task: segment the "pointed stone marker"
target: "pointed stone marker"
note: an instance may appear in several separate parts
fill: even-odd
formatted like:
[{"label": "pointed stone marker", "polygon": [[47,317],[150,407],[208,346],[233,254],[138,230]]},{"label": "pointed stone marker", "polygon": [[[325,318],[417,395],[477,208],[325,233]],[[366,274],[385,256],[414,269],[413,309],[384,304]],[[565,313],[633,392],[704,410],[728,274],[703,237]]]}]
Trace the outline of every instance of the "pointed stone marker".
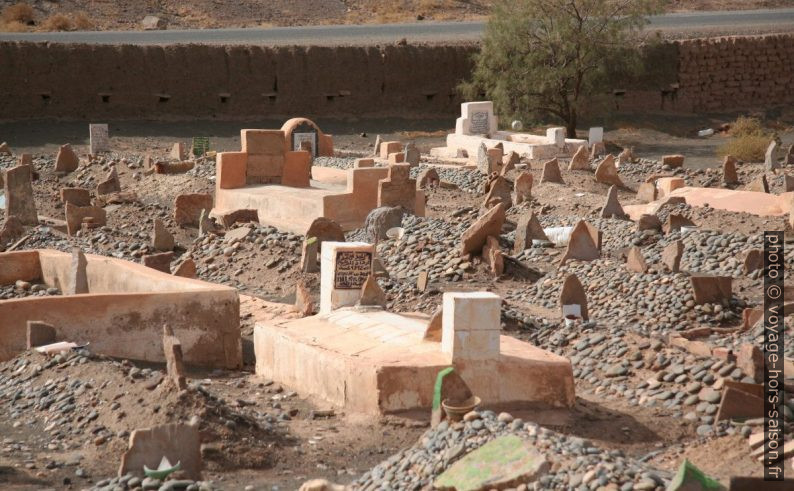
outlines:
[{"label": "pointed stone marker", "polygon": [[434,342],[441,342],[442,338],[443,309],[439,307],[431,317],[429,321],[422,340]]},{"label": "pointed stone marker", "polygon": [[738,175],[736,169],[736,159],[730,155],[726,155],[723,162],[722,173],[722,182],[726,184],[738,184],[739,182]]},{"label": "pointed stone marker", "polygon": [[319,271],[318,258],[319,246],[319,242],[316,237],[310,237],[303,241],[301,260],[301,271],[304,273],[315,273]]},{"label": "pointed stone marker", "polygon": [[618,190],[617,186],[613,185],[608,190],[606,201],[602,208],[601,215],[602,218],[621,218],[625,217],[624,211],[618,199]]},{"label": "pointed stone marker", "polygon": [[555,183],[564,184],[559,167],[558,162],[556,158],[548,161],[543,164],[543,170],[540,182],[543,183]]},{"label": "pointed stone marker", "polygon": [[600,251],[597,243],[593,236],[593,231],[598,234],[597,230],[588,226],[585,221],[579,221],[574,227],[571,233],[566,250],[559,264],[562,265],[569,259],[574,259],[584,261],[590,261],[600,258]]},{"label": "pointed stone marker", "polygon": [[549,241],[534,211],[531,211],[527,214],[523,215],[519,218],[515,232],[514,248],[513,251],[516,255],[531,247],[533,240],[538,240]]},{"label": "pointed stone marker", "polygon": [[585,145],[582,145],[574,154],[568,166],[568,170],[590,170],[590,167],[588,153]]},{"label": "pointed stone marker", "polygon": [[683,243],[681,240],[677,240],[664,248],[661,257],[661,262],[672,272],[676,273],[680,271],[680,265],[684,249]]},{"label": "pointed stone marker", "polygon": [[648,182],[640,184],[638,188],[637,194],[637,198],[640,202],[645,203],[649,203],[656,200],[657,196],[657,189],[654,183],[646,183]]},{"label": "pointed stone marker", "polygon": [[534,179],[532,175],[528,172],[521,172],[516,179],[514,183],[514,189],[516,197],[515,204],[519,204],[525,201],[530,201],[532,194],[532,187]]},{"label": "pointed stone marker", "polygon": [[70,269],[70,276],[65,293],[68,295],[83,294],[89,293],[87,275],[87,260],[83,252],[77,248],[72,249],[72,255]]},{"label": "pointed stone marker", "polygon": [[781,167],[778,161],[778,144],[776,140],[772,140],[768,146],[765,153],[765,159],[764,163],[767,170],[773,171]]},{"label": "pointed stone marker", "polygon": [[498,176],[490,183],[490,189],[484,201],[484,208],[490,208],[499,203],[503,203],[506,209],[512,208],[512,198],[511,187],[503,176]]},{"label": "pointed stone marker", "polygon": [[161,219],[155,219],[153,229],[153,245],[154,249],[163,252],[172,251],[175,245],[174,236],[168,231]]},{"label": "pointed stone marker", "polygon": [[716,303],[721,304],[725,301],[730,301],[732,297],[732,278],[728,276],[702,275],[691,275],[690,281],[693,292],[694,300],[697,305],[701,305],[707,303]]},{"label": "pointed stone marker", "polygon": [[764,265],[763,251],[760,249],[750,249],[746,254],[743,265],[743,274],[748,275],[759,269],[763,269]]},{"label": "pointed stone marker", "polygon": [[370,275],[364,283],[361,290],[361,297],[359,301],[359,305],[366,306],[379,306],[385,308],[387,300],[385,294],[379,285],[374,275]]},{"label": "pointed stone marker", "polygon": [[663,226],[663,230],[665,234],[669,234],[680,229],[685,226],[695,226],[695,223],[683,215],[671,213],[668,216],[668,217]]},{"label": "pointed stone marker", "polygon": [[166,362],[167,373],[169,378],[177,389],[182,390],[187,388],[186,378],[184,372],[183,355],[181,343],[175,336],[170,326],[164,324],[163,331],[163,345]]},{"label": "pointed stone marker", "polygon": [[60,148],[56,158],[55,171],[58,172],[67,172],[65,173],[76,171],[79,165],[79,159],[69,144],[63,144]]},{"label": "pointed stone marker", "polygon": [[595,173],[595,179],[597,182],[624,187],[623,183],[619,176],[615,163],[614,157],[609,153],[597,166]]},{"label": "pointed stone marker", "polygon": [[502,226],[505,220],[505,208],[503,203],[495,206],[476,220],[461,236],[461,246],[460,251],[462,255],[480,252],[485,244],[487,237],[493,235],[497,236],[500,235]]},{"label": "pointed stone marker", "polygon": [[750,191],[758,192],[769,193],[769,187],[767,179],[765,174],[762,174],[761,176],[752,181],[749,185],[747,189]]},{"label": "pointed stone marker", "polygon": [[565,306],[570,305],[579,305],[582,319],[589,320],[587,304],[587,299],[585,290],[578,278],[575,274],[569,274],[565,279],[559,295],[559,303],[562,317],[565,317]]},{"label": "pointed stone marker", "polygon": [[639,273],[643,273],[647,272],[647,265],[643,256],[640,247],[634,246],[629,249],[626,265],[629,270],[633,272]]},{"label": "pointed stone marker", "polygon": [[303,281],[298,281],[296,285],[296,295],[295,306],[300,314],[304,317],[312,315],[315,312],[316,308],[315,302],[309,290]]},{"label": "pointed stone marker", "polygon": [[176,276],[195,279],[197,276],[197,270],[195,262],[192,258],[187,258],[177,265],[174,270],[172,274]]},{"label": "pointed stone marker", "polygon": [[170,265],[174,257],[174,252],[161,252],[142,256],[142,264],[148,267],[155,269],[164,273],[171,274]]},{"label": "pointed stone marker", "polygon": [[103,195],[120,192],[121,190],[120,183],[117,171],[116,171],[115,167],[107,174],[106,179],[98,184],[96,189],[97,195]]},{"label": "pointed stone marker", "polygon": [[427,288],[429,279],[429,273],[426,271],[420,271],[417,278],[417,289],[421,292],[425,292]]},{"label": "pointed stone marker", "polygon": [[504,176],[510,171],[515,169],[520,160],[520,157],[518,153],[514,151],[512,151],[507,154],[503,156],[502,162],[502,166],[500,171],[500,175]]},{"label": "pointed stone marker", "polygon": [[28,165],[24,165],[11,168],[3,172],[3,184],[5,200],[5,217],[15,216],[25,225],[38,225],[38,217],[32,185],[31,176],[32,167]]}]

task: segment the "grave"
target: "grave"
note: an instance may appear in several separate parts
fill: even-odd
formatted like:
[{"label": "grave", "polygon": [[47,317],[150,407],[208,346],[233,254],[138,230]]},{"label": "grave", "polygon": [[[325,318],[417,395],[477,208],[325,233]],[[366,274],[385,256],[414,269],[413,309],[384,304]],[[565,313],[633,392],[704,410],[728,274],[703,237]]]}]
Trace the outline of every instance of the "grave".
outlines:
[{"label": "grave", "polygon": [[106,124],[89,124],[90,149],[89,153],[94,156],[110,151],[108,125]]},{"label": "grave", "polygon": [[[68,292],[70,287],[81,294],[52,296],[33,296],[0,301],[0,361],[6,361],[27,348],[27,322],[33,320],[54,325],[58,339],[83,344],[90,343],[92,352],[114,357],[153,362],[165,362],[162,346],[162,330],[165,319],[181,341],[185,363],[212,367],[238,368],[242,363],[239,317],[239,297],[234,288],[159,272],[143,265],[104,256],[72,254],[51,250],[29,250],[0,253],[0,285],[12,284],[19,280],[37,282]],[[76,274],[80,275],[79,282],[74,284]]]},{"label": "grave", "polygon": [[364,243],[329,243],[324,244],[322,255],[320,314],[299,319],[275,318],[255,324],[254,336],[257,374],[355,413],[382,414],[431,409],[438,372],[452,365],[474,394],[490,407],[522,408],[539,407],[571,407],[575,400],[571,364],[568,360],[511,337],[500,335],[501,297],[489,292],[444,292],[440,342],[425,334],[431,317],[417,313],[390,313],[378,305],[361,306],[362,287],[370,276],[372,246]]},{"label": "grave", "polygon": [[3,172],[3,177],[5,205],[5,217],[16,216],[23,225],[38,225],[38,216],[33,191],[31,179],[31,171],[32,167],[28,165],[23,165],[14,167]]},{"label": "grave", "polygon": [[[213,209],[210,216],[218,217],[240,209],[256,210],[259,223],[274,226],[283,231],[303,234],[315,218],[323,217],[333,220],[346,231],[361,227],[370,211],[382,204],[400,204],[419,216],[424,216],[425,192],[416,188],[416,182],[403,172],[399,165],[394,168],[361,166],[341,171],[333,168],[331,174],[318,171],[328,168],[311,167],[311,152],[292,150],[291,140],[310,131],[304,125],[315,128],[310,121],[299,118],[287,121],[281,130],[241,130],[242,152],[218,152],[216,159],[217,178]],[[334,153],[331,136],[324,135],[317,130],[318,155],[328,155]],[[332,175],[329,180],[324,174]]]},{"label": "grave", "polygon": [[501,143],[503,153],[507,154],[514,151],[520,156],[532,160],[546,160],[557,157],[570,157],[582,146],[587,146],[587,141],[583,139],[566,139],[564,128],[550,128],[544,136],[498,129],[498,118],[494,113],[492,101],[461,103],[461,115],[456,121],[455,133],[447,135],[446,146],[431,149],[430,155],[441,158],[456,158],[464,151],[471,161],[477,158],[479,146],[483,144],[489,149]]},{"label": "grave", "polygon": [[768,193],[744,190],[734,190],[722,188],[705,188],[684,186],[676,189],[654,201],[647,204],[623,206],[624,210],[632,220],[637,220],[642,214],[656,214],[659,208],[670,198],[683,199],[688,206],[701,207],[708,204],[710,208],[734,212],[744,212],[759,216],[780,216],[787,215],[792,207],[791,202],[794,192],[789,192],[778,195]]}]

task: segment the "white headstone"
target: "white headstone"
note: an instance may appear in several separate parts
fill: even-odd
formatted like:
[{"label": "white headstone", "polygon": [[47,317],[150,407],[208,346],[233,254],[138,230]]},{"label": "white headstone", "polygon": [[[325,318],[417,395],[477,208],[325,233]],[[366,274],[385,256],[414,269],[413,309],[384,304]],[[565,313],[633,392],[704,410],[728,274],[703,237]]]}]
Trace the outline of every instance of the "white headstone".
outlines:
[{"label": "white headstone", "polygon": [[97,155],[100,153],[110,151],[109,144],[108,124],[89,124],[90,144],[90,155]]},{"label": "white headstone", "polygon": [[547,142],[550,144],[555,144],[559,148],[563,148],[565,144],[565,138],[566,132],[565,128],[559,127],[553,127],[547,129],[546,133],[547,137]]},{"label": "white headstone", "polygon": [[442,352],[450,357],[450,362],[457,360],[484,360],[498,358],[500,350],[500,321],[501,299],[498,295],[488,292],[445,292],[443,296],[442,339],[441,344]]},{"label": "white headstone", "polygon": [[588,141],[590,145],[603,141],[603,127],[591,127],[589,130]]},{"label": "white headstone", "polygon": [[362,286],[372,272],[372,266],[374,251],[374,245],[363,242],[332,242],[324,241],[322,245],[321,259],[320,314],[328,313],[338,308],[355,305],[360,299]]},{"label": "white headstone", "polygon": [[489,135],[497,130],[497,119],[493,112],[493,104],[490,100],[480,102],[470,102],[461,104],[461,116],[456,121],[456,134],[467,135]]}]

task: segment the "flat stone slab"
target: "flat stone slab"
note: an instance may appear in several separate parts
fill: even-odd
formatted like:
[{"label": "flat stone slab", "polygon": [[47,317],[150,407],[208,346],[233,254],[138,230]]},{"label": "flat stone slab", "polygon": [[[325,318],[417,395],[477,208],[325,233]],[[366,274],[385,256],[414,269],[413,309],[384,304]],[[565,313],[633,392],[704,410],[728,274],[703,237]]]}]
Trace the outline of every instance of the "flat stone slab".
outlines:
[{"label": "flat stone slab", "polygon": [[495,439],[470,453],[455,463],[436,479],[433,488],[442,490],[471,491],[482,491],[494,489],[502,489],[533,481],[548,471],[549,464],[544,455],[540,453],[529,443],[514,435],[509,435]]},{"label": "flat stone slab", "polygon": [[[681,187],[669,193],[669,197],[683,197],[690,206],[702,207],[707,203],[711,208],[734,212],[744,212],[759,216],[782,216],[789,213],[794,192],[790,192],[777,195],[766,193],[741,190],[734,190],[715,188]],[[654,214],[665,200],[658,200],[647,204],[623,206],[624,210],[635,222],[642,214]]]}]

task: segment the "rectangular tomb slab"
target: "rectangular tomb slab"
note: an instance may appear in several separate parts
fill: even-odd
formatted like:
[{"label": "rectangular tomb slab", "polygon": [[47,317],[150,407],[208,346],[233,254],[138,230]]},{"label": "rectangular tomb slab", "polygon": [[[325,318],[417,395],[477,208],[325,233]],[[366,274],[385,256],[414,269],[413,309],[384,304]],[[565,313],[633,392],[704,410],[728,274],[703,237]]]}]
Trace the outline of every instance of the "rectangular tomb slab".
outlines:
[{"label": "rectangular tomb slab", "polygon": [[[257,323],[254,333],[256,374],[289,385],[301,393],[309,393],[339,407],[358,413],[380,414],[430,408],[437,373],[450,365],[449,357],[441,351],[440,343],[422,339],[429,319],[425,314],[403,314],[342,308],[328,313],[296,320],[280,319]],[[572,368],[569,360],[508,336],[499,336],[500,352],[493,358],[455,361],[454,366],[474,392],[487,406],[511,408],[571,407],[575,401]]]},{"label": "rectangular tomb slab", "polygon": [[[136,263],[95,255],[86,255],[86,273],[89,293],[76,295],[38,296],[0,301],[0,361],[9,359],[27,348],[27,321],[38,321],[53,325],[58,340],[90,345],[91,351],[115,357],[163,363],[162,332],[164,323],[170,325],[183,346],[185,362],[192,364],[213,367],[236,368],[242,365],[241,341],[239,327],[239,296],[234,288],[166,274]],[[65,292],[71,276],[71,254],[49,249],[0,253],[0,285],[11,284],[18,280],[41,282]]]}]

